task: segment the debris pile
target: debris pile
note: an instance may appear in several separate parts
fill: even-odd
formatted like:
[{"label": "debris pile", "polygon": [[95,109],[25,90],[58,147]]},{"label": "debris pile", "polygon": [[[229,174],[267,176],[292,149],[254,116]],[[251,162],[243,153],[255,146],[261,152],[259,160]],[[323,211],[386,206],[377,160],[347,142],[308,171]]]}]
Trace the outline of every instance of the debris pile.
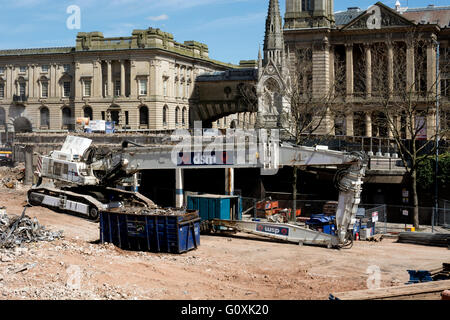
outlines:
[{"label": "debris pile", "polygon": [[18,247],[25,243],[44,241],[52,241],[63,237],[62,231],[54,232],[45,229],[45,227],[40,225],[36,218],[32,219],[25,215],[26,207],[21,216],[8,216],[3,207],[0,211],[0,248],[10,249],[13,248]]},{"label": "debris pile", "polygon": [[18,186],[23,183],[24,178],[25,174],[25,168],[23,164],[19,164],[19,165],[13,168],[9,167],[0,167],[0,188],[15,189],[17,189]]}]

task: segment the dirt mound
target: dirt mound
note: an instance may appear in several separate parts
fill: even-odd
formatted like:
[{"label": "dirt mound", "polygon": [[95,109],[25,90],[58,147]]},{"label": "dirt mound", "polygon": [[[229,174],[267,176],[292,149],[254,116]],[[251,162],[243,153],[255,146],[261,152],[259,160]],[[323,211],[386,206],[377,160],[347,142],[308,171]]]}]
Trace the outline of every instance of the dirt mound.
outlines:
[{"label": "dirt mound", "polygon": [[25,175],[25,169],[24,164],[20,164],[17,166],[12,168],[10,167],[0,167],[0,188],[15,189],[21,188],[22,185],[23,187],[23,183]]}]

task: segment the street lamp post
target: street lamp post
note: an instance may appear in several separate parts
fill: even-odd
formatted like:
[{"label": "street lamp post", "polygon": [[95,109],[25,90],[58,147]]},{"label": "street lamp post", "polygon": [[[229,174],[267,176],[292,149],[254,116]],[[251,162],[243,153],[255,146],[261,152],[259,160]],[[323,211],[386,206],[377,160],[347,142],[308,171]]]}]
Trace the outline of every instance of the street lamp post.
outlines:
[{"label": "street lamp post", "polygon": [[439,205],[438,192],[438,180],[439,158],[439,147],[440,139],[439,135],[440,125],[439,100],[439,83],[440,61],[440,44],[437,40],[433,40],[436,46],[436,105],[436,151],[435,158],[436,156],[435,163],[435,209],[432,216],[432,232],[434,233],[435,218],[438,216]]}]

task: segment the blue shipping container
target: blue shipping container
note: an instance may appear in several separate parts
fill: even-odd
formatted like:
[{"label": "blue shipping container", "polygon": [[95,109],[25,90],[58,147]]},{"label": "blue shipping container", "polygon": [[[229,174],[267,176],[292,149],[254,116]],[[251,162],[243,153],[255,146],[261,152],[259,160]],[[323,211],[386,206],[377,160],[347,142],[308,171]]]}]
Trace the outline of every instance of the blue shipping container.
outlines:
[{"label": "blue shipping container", "polygon": [[214,219],[227,220],[242,220],[242,202],[240,197],[236,196],[210,195],[209,194],[205,195],[189,195],[187,198],[187,206],[188,210],[198,210],[200,217],[202,221],[209,221]]},{"label": "blue shipping container", "polygon": [[176,215],[172,216],[158,215],[140,215],[113,213],[104,212],[100,214],[100,239],[102,243],[112,243],[122,249],[169,253],[183,253],[197,248],[200,244],[200,219],[197,212],[189,212],[184,216]]}]

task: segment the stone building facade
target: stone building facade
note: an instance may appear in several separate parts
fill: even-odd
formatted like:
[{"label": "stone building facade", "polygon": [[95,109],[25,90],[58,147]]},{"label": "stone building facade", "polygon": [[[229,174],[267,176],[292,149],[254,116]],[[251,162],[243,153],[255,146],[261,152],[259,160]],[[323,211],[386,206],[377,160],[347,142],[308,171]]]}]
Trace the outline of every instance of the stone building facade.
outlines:
[{"label": "stone building facade", "polygon": [[157,29],[150,28],[146,30],[134,30],[131,37],[106,38],[99,32],[77,34],[76,47],[11,50],[0,50],[0,130],[28,129],[35,131],[44,130],[60,130],[73,129],[77,118],[85,117],[94,120],[102,120],[115,121],[117,129],[142,130],[167,130],[189,127],[191,101],[197,76],[204,73],[226,70],[233,66],[210,59],[207,45],[189,40],[182,44],[175,41],[172,35]]},{"label": "stone building facade", "polygon": [[[379,2],[365,10],[350,8],[346,11],[334,13],[332,0],[286,0],[286,10],[283,33],[285,46],[283,55],[291,67],[299,58],[299,53],[307,49],[311,51],[312,71],[311,78],[313,95],[319,96],[325,92],[332,92],[338,77],[342,78],[342,99],[336,105],[352,106],[337,118],[332,109],[324,122],[320,132],[338,135],[376,137],[393,137],[390,129],[382,130],[378,127],[381,106],[375,92],[376,81],[374,73],[385,67],[385,82],[395,92],[394,77],[398,76],[397,50],[404,50],[406,54],[404,73],[405,83],[417,86],[417,91],[435,91],[437,87],[440,94],[442,126],[450,126],[449,86],[450,72],[448,68],[450,57],[450,7],[402,8],[398,1],[395,8],[390,8]],[[431,138],[435,132],[435,112],[430,112],[426,120],[427,137]],[[384,47],[386,65],[380,65],[373,62],[376,47]],[[436,87],[437,64],[437,43],[440,47],[440,59],[441,73]],[[420,38],[420,49],[414,50],[412,36]],[[343,68],[338,70],[338,61]]]}]

